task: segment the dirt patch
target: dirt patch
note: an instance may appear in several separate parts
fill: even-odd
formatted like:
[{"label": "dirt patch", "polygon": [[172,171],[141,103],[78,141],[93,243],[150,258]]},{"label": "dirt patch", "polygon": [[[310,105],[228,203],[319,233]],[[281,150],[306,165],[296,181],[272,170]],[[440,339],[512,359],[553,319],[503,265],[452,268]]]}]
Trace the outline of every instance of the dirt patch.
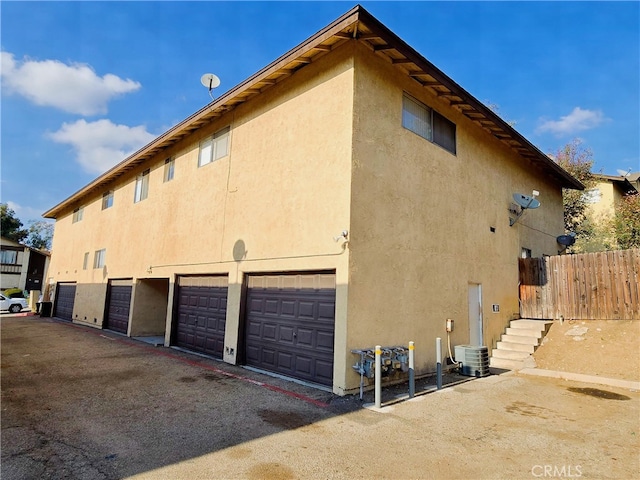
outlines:
[{"label": "dirt patch", "polygon": [[639,347],[640,331],[640,321],[624,320],[586,320],[584,321],[555,321],[543,340],[542,344],[533,355],[538,368],[565,372],[591,375],[617,379],[640,381],[640,351]]}]

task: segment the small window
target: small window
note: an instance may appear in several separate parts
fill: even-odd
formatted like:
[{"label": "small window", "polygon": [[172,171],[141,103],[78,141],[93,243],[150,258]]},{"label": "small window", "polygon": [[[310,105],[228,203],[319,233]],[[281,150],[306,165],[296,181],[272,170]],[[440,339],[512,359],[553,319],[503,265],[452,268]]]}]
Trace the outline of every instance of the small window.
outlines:
[{"label": "small window", "polygon": [[141,174],[137,176],[135,186],[134,203],[137,203],[147,198],[148,197],[149,183],[149,176],[150,170],[148,169]]},{"label": "small window", "polygon": [[4,250],[0,251],[0,263],[4,264],[8,264],[12,265],[17,264],[18,254],[18,252],[14,250]]},{"label": "small window", "polygon": [[113,206],[114,195],[114,191],[108,191],[103,194],[102,201],[102,210],[108,209],[109,208]]},{"label": "small window", "polygon": [[83,263],[83,270],[87,270],[88,266],[89,256],[89,252],[85,252],[84,254]]},{"label": "small window", "polygon": [[168,158],[165,160],[164,169],[164,182],[166,182],[171,181],[174,177],[175,163],[175,159],[173,158]]},{"label": "small window", "polygon": [[106,249],[103,249],[95,251],[94,256],[94,263],[93,268],[96,269],[104,267],[105,263],[106,253]]},{"label": "small window", "polygon": [[433,142],[439,145],[450,152],[454,154],[456,153],[456,128],[455,124],[444,117],[437,112],[433,111]]},{"label": "small window", "polygon": [[521,248],[521,258],[530,258],[532,257],[532,253],[531,249],[526,248],[522,247],[524,248]]},{"label": "small window", "polygon": [[402,126],[407,129],[432,142],[431,113],[431,109],[430,109],[421,103],[406,95],[403,98],[403,103]]},{"label": "small window", "polygon": [[73,212],[72,223],[76,223],[82,220],[83,216],[83,207],[78,207],[80,208],[76,208]]},{"label": "small window", "polygon": [[200,148],[198,162],[198,166],[201,167],[227,155],[228,154],[229,142],[230,127],[225,127],[225,128],[217,132],[200,143]]},{"label": "small window", "polygon": [[431,142],[435,143],[450,152],[456,154],[456,127],[454,123],[450,121],[440,114],[413,98],[405,94],[403,98],[402,126]]}]

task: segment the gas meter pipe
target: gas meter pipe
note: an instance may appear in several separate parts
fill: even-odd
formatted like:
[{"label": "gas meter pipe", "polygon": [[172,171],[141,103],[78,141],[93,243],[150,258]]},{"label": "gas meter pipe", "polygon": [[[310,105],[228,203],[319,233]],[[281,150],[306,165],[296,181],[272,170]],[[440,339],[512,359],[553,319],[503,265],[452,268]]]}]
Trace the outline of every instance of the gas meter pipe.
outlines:
[{"label": "gas meter pipe", "polygon": [[375,408],[381,408],[381,368],[382,370],[381,361],[381,346],[376,344],[375,349]]},{"label": "gas meter pipe", "polygon": [[410,340],[409,345],[409,358],[408,356],[409,364],[409,398],[413,398],[415,395],[415,383],[414,360],[414,342]]}]

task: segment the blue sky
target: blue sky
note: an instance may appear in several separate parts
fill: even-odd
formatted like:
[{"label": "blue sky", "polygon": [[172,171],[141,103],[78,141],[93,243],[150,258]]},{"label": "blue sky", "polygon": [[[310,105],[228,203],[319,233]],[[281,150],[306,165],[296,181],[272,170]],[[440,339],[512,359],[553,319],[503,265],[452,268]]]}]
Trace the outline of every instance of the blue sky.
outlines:
[{"label": "blue sky", "polygon": [[[164,131],[210,102],[207,91],[199,82],[203,73],[214,72],[222,82],[214,94],[221,95],[356,5],[348,2],[1,2],[1,201],[9,203],[23,223],[36,218]],[[497,105],[503,118],[516,122],[516,129],[544,152],[553,152],[577,137],[594,152],[595,171],[615,175],[618,170],[640,171],[640,2],[361,2],[368,11],[480,101]]]}]

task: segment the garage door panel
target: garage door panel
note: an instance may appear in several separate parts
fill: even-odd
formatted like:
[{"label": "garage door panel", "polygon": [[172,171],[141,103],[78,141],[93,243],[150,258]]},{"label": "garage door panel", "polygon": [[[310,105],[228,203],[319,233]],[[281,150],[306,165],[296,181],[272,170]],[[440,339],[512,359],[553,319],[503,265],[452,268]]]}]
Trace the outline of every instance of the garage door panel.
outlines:
[{"label": "garage door panel", "polygon": [[57,286],[57,292],[55,300],[55,309],[54,316],[65,320],[72,321],[76,290],[76,284],[63,284],[59,283]]},{"label": "garage door panel", "polygon": [[222,357],[224,346],[224,337],[226,321],[227,287],[222,286],[225,282],[218,277],[179,277],[178,282],[178,288],[177,323],[174,338],[177,346],[218,357]]},{"label": "garage door panel", "polygon": [[319,349],[333,350],[334,339],[334,335],[333,331],[329,332],[330,331],[318,331],[316,337],[316,347]]},{"label": "garage door panel", "polygon": [[[332,381],[333,375],[333,362],[325,362],[320,360],[315,362],[315,373],[318,378],[323,379],[327,382]],[[319,382],[322,383],[324,382]]]},{"label": "garage door panel", "polygon": [[[104,328],[125,334],[128,333],[130,307],[132,291],[132,285],[115,285],[110,283],[109,290],[109,297],[107,301],[107,313],[105,321]],[[119,283],[124,281],[115,281]]]},{"label": "garage door panel", "polygon": [[298,345],[313,347],[314,331],[309,329],[302,328],[298,328],[297,339]]},{"label": "garage door panel", "polygon": [[278,361],[278,367],[284,369],[288,370],[292,369],[293,363],[293,355],[289,353],[283,352],[279,352],[277,353]]},{"label": "garage door panel", "polygon": [[[320,275],[310,274],[287,274],[280,276],[275,275],[263,276],[249,276],[246,301],[245,338],[246,364],[286,375],[331,386],[333,379],[333,342],[335,318],[335,289],[325,287],[330,284],[336,285],[334,275],[329,279],[325,273],[319,281]],[[302,286],[322,285],[322,288],[293,288]]]}]

